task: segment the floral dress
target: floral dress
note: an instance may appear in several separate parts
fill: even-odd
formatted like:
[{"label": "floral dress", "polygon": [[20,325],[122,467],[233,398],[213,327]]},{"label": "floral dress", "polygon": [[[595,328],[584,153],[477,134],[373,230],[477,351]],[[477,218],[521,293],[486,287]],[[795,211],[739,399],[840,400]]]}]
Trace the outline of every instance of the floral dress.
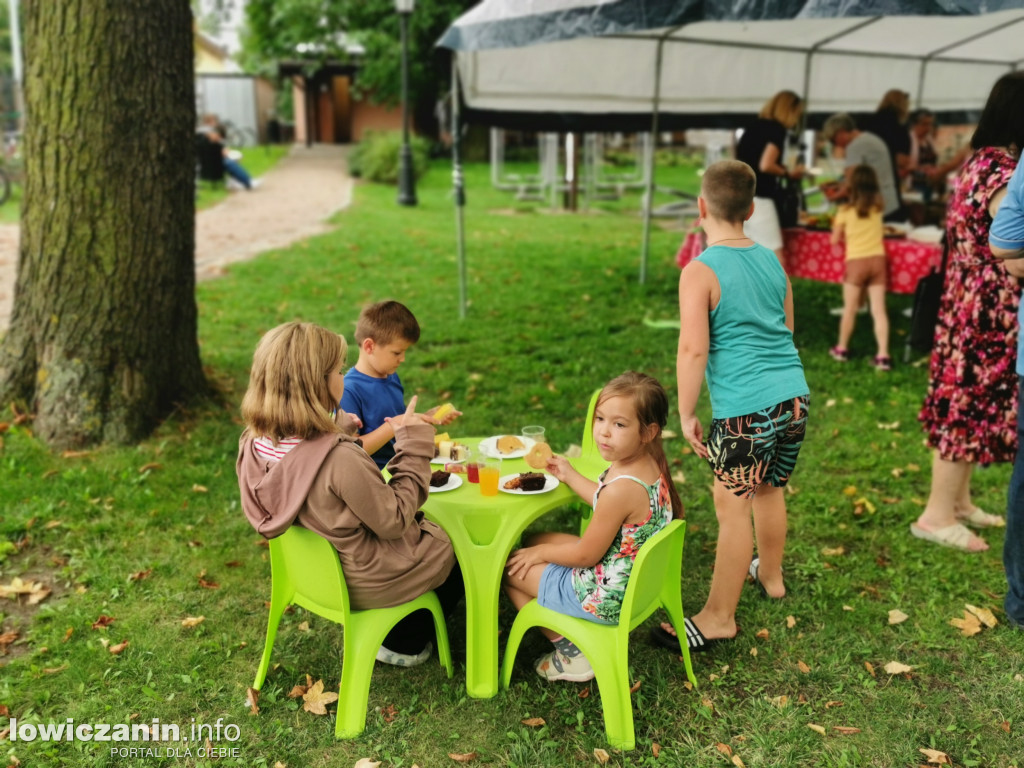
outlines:
[{"label": "floral dress", "polygon": [[630,475],[621,475],[605,483],[607,469],[600,477],[593,501],[595,508],[600,491],[609,483],[621,480],[632,480],[644,487],[649,496],[649,515],[642,523],[623,525],[600,562],[591,568],[573,568],[572,573],[572,586],[584,610],[609,623],[617,623],[632,567],[640,548],[648,539],[667,525],[673,518],[672,504],[667,483],[662,476],[653,485],[649,485],[638,478]]},{"label": "floral dress", "polygon": [[961,171],[948,204],[946,237],[949,250],[945,281],[930,364],[930,383],[920,415],[929,443],[944,460],[984,464],[1013,461],[1016,451],[1017,377],[1015,371],[1018,330],[1017,311],[1022,287],[1016,278],[1009,275],[1001,261],[992,255],[987,242],[992,219],[987,208],[994,193],[1009,183],[1017,161],[1001,149],[986,147],[975,152]]}]

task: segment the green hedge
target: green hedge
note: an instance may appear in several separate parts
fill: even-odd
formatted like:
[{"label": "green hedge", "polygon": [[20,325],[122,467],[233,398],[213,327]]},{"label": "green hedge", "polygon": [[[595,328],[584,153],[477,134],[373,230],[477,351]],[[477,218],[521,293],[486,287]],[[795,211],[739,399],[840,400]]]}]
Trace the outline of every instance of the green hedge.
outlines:
[{"label": "green hedge", "polygon": [[[349,156],[349,168],[351,175],[375,182],[393,184],[398,181],[399,157],[402,144],[401,132],[390,132],[372,131],[366,133]],[[427,140],[415,136],[410,138],[414,171],[417,179],[422,176],[428,167],[429,144]]]}]

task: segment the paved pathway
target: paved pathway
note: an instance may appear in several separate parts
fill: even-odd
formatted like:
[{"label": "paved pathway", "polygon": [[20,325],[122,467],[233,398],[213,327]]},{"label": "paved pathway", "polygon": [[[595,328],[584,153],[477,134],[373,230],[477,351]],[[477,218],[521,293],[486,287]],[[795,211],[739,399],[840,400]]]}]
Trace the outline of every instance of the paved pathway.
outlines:
[{"label": "paved pathway", "polygon": [[[222,202],[196,214],[196,260],[197,280],[210,279],[223,273],[226,264],[252,258],[261,252],[286,246],[294,241],[331,229],[324,220],[350,203],[353,183],[347,172],[346,148],[338,145],[295,146],[263,179],[259,188],[251,192],[233,192]],[[0,225],[0,331],[9,325],[18,256],[18,225]]]}]

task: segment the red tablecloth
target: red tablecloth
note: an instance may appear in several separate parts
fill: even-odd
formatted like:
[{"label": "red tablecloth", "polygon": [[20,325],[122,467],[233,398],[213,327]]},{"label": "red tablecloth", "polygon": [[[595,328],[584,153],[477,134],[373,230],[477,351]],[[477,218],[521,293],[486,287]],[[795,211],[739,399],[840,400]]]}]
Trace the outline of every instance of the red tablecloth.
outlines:
[{"label": "red tablecloth", "polygon": [[[842,245],[833,246],[830,242],[830,232],[794,228],[783,230],[784,248],[783,256],[785,269],[790,276],[841,284],[844,274],[844,251]],[[900,238],[885,240],[885,247],[888,258],[889,280],[889,290],[898,293],[913,293],[918,281],[941,263],[941,245]],[[677,254],[677,264],[682,268],[703,251],[703,238],[700,232],[690,232],[684,240]]]}]

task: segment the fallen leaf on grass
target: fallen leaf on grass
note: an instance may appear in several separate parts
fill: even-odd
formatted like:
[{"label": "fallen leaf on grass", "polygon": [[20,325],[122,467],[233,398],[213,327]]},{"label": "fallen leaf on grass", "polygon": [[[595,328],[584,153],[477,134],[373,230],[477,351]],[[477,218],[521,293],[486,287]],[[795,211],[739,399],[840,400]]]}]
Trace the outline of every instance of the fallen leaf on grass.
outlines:
[{"label": "fallen leaf on grass", "polygon": [[894,625],[899,624],[905,621],[909,618],[908,615],[897,609],[893,609],[888,612],[888,621],[889,625]]},{"label": "fallen leaf on grass", "polygon": [[77,458],[84,457],[90,455],[91,451],[84,451],[66,450],[62,452],[61,457],[66,459],[71,458]]},{"label": "fallen leaf on grass", "polygon": [[659,757],[661,749],[661,745],[656,742],[652,742],[652,754],[655,759]]},{"label": "fallen leaf on grass", "polygon": [[546,721],[540,717],[535,717],[531,718],[522,719],[521,723],[529,727],[537,727],[545,725]]},{"label": "fallen leaf on grass", "polygon": [[0,655],[6,655],[8,646],[14,642],[19,636],[19,632],[12,630],[0,634]]},{"label": "fallen leaf on grass", "polygon": [[947,754],[937,750],[925,748],[919,748],[919,751],[927,757],[927,762],[939,765],[952,765],[952,762]]},{"label": "fallen leaf on grass", "polygon": [[392,723],[397,716],[398,710],[394,704],[389,704],[381,708],[381,713],[382,717],[386,723]]},{"label": "fallen leaf on grass", "polygon": [[129,581],[140,581],[145,579],[149,577],[152,573],[152,569],[148,569],[132,573],[129,577]]},{"label": "fallen leaf on grass", "polygon": [[863,507],[869,514],[874,514],[876,511],[876,507],[871,501],[864,497],[862,497],[854,501],[855,506],[859,507]]},{"label": "fallen leaf on grass", "polygon": [[297,629],[302,632],[308,632],[310,627],[308,621],[304,621],[299,623]]},{"label": "fallen leaf on grass", "polygon": [[912,671],[913,667],[894,661],[890,661],[884,666],[884,670],[891,675],[903,674]]},{"label": "fallen leaf on grass", "polygon": [[737,755],[733,755],[731,759],[732,764],[740,768],[745,768],[745,765],[741,758]]},{"label": "fallen leaf on grass", "polygon": [[200,587],[208,589],[219,589],[220,585],[216,582],[205,580],[206,570],[204,569],[199,573],[197,577],[198,581]]},{"label": "fallen leaf on grass", "polygon": [[193,484],[192,488],[191,490],[196,493],[208,493],[208,488],[202,485],[197,484]]},{"label": "fallen leaf on grass", "polygon": [[252,714],[259,714],[258,699],[259,701],[259,691],[251,687],[246,689],[246,699],[245,704],[249,707]]},{"label": "fallen leaf on grass", "polygon": [[631,687],[628,691],[632,694],[639,690],[641,686],[641,680],[638,679]]},{"label": "fallen leaf on grass", "polygon": [[92,630],[104,629],[111,625],[116,620],[114,617],[103,614],[101,614],[95,622],[91,626]]},{"label": "fallen leaf on grass", "polygon": [[771,704],[779,708],[785,708],[788,704],[788,695],[780,695],[768,699]]},{"label": "fallen leaf on grass", "polygon": [[72,637],[74,631],[74,627],[69,627],[66,631],[65,635],[62,641],[63,643],[67,643]]},{"label": "fallen leaf on grass", "polygon": [[963,618],[953,618],[949,620],[950,625],[959,628],[963,636],[968,637],[975,635],[981,632],[981,622],[977,616],[964,610]]},{"label": "fallen leaf on grass", "polygon": [[826,735],[826,731],[824,727],[820,725],[813,723],[807,723],[808,727],[821,735]]},{"label": "fallen leaf on grass", "polygon": [[44,525],[44,529],[52,529],[58,527],[63,524],[61,520],[51,520]]},{"label": "fallen leaf on grass", "polygon": [[716,748],[719,752],[728,757],[731,757],[733,753],[732,748],[728,745],[720,742],[716,744]]},{"label": "fallen leaf on grass", "polygon": [[123,652],[129,645],[129,641],[125,640],[120,643],[111,646],[107,649],[109,653],[113,655],[117,655]]},{"label": "fallen leaf on grass", "polygon": [[834,700],[829,700],[831,701],[827,701],[825,705],[826,709],[837,707],[841,707],[844,706],[843,702]]},{"label": "fallen leaf on grass", "polygon": [[876,677],[875,667],[869,662],[864,662],[864,665],[867,671],[873,678]]},{"label": "fallen leaf on grass", "polygon": [[787,628],[792,628],[796,626],[797,621],[794,616],[788,615],[786,618],[786,622]]},{"label": "fallen leaf on grass", "polygon": [[578,698],[583,699],[589,698],[590,692],[590,688],[583,688],[578,694]]},{"label": "fallen leaf on grass", "polygon": [[610,757],[609,753],[605,750],[600,748],[596,748],[593,753],[597,761],[601,764],[605,764],[609,762]]},{"label": "fallen leaf on grass", "polygon": [[798,659],[797,666],[800,672],[804,674],[808,674],[811,671],[809,666],[804,662]]},{"label": "fallen leaf on grass", "polygon": [[324,685],[322,680],[319,680],[309,688],[302,696],[304,701],[303,708],[304,710],[317,715],[326,715],[326,705],[334,702],[338,700],[338,694],[333,692],[323,692]]},{"label": "fallen leaf on grass", "polygon": [[142,474],[147,473],[146,472],[164,468],[162,464],[155,462],[151,462],[146,464],[145,464],[138,469],[138,474]]},{"label": "fallen leaf on grass", "polygon": [[182,620],[181,626],[187,628],[193,628],[199,625],[205,620],[205,616],[193,617],[189,616]]},{"label": "fallen leaf on grass", "polygon": [[861,732],[861,729],[855,727],[839,726],[833,726],[833,729],[842,735],[852,735]]},{"label": "fallen leaf on grass", "polygon": [[899,429],[900,423],[899,421],[895,421],[890,423],[877,423],[877,428],[881,430],[895,430]]},{"label": "fallen leaf on grass", "polygon": [[6,597],[14,599],[23,595],[27,597],[27,605],[33,605],[38,604],[50,594],[51,590],[40,582],[25,581],[18,577],[14,577],[9,584],[0,584],[0,597]]},{"label": "fallen leaf on grass", "polygon": [[996,626],[998,622],[991,610],[984,608],[980,608],[970,604],[965,604],[965,607],[968,611],[979,619],[981,623],[990,628],[992,628]]},{"label": "fallen leaf on grass", "polygon": [[846,487],[842,491],[843,495],[853,497],[859,492],[856,486],[851,485]]},{"label": "fallen leaf on grass", "polygon": [[0,742],[6,741],[10,733],[10,728],[6,728],[0,731]]},{"label": "fallen leaf on grass", "polygon": [[303,696],[309,689],[312,685],[312,680],[311,676],[307,674],[306,677],[306,685],[297,684],[293,688],[287,695],[290,698],[297,698]]},{"label": "fallen leaf on grass", "polygon": [[69,667],[69,664],[65,664],[61,665],[62,666],[44,668],[43,671],[44,674],[55,674],[63,671]]},{"label": "fallen leaf on grass", "polygon": [[704,706],[712,713],[714,713],[714,705],[712,701],[708,698],[703,698],[701,702],[703,706]]},{"label": "fallen leaf on grass", "polygon": [[770,638],[770,633],[767,628],[763,628],[757,632],[755,636],[760,639],[766,640]]},{"label": "fallen leaf on grass", "polygon": [[827,557],[840,556],[845,554],[845,549],[842,545],[837,547],[833,548],[826,547],[821,550],[821,554]]},{"label": "fallen leaf on grass", "polygon": [[287,768],[287,765],[283,763],[280,761],[276,761],[274,767],[275,768]]},{"label": "fallen leaf on grass", "polygon": [[473,761],[478,757],[478,753],[474,751],[469,753],[448,753],[449,757],[457,762],[467,763]]},{"label": "fallen leaf on grass", "polygon": [[749,652],[751,656],[755,657],[758,655],[758,651],[756,647],[752,647]]},{"label": "fallen leaf on grass", "polygon": [[369,758],[363,757],[358,760],[355,764],[353,768],[375,768],[380,765],[380,761],[374,761]]}]

